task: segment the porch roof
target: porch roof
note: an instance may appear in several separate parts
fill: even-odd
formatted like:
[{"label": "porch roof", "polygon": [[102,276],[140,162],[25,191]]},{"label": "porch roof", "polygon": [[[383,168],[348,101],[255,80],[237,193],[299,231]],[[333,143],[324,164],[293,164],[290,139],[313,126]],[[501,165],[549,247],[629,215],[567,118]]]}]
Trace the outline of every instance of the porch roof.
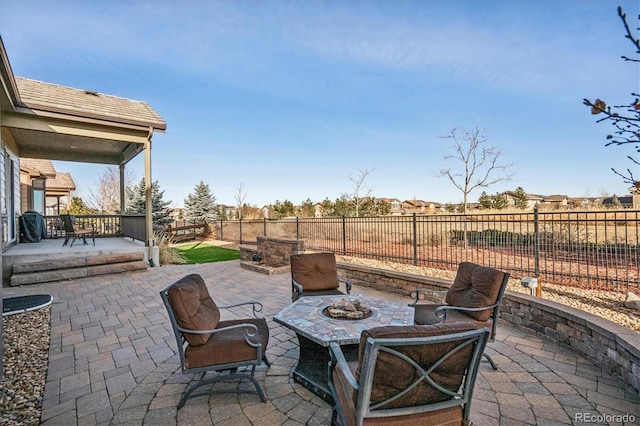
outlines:
[{"label": "porch roof", "polygon": [[3,44],[0,37],[0,75],[2,82],[0,93],[0,104],[2,108],[2,138],[11,145],[20,157],[117,165],[125,164],[143,150],[154,132],[164,132],[166,128],[165,120],[145,102],[107,95],[88,90],[83,90],[14,76]]}]

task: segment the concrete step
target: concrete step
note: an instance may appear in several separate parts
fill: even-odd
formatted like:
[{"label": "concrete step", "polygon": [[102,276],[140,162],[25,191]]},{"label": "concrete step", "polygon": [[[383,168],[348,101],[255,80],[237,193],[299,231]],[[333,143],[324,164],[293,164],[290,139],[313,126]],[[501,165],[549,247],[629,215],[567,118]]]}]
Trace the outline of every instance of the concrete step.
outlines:
[{"label": "concrete step", "polygon": [[147,270],[147,264],[144,260],[144,254],[137,252],[132,253],[100,255],[82,257],[68,257],[43,261],[18,264],[14,264],[10,282],[10,286],[16,286],[49,282],[100,275],[141,270]]},{"label": "concrete step", "polygon": [[13,274],[20,274],[36,272],[50,271],[96,265],[140,261],[144,259],[144,254],[139,252],[132,252],[132,253],[84,256],[67,257],[54,259],[50,259],[43,261],[32,262],[17,264],[13,265]]}]

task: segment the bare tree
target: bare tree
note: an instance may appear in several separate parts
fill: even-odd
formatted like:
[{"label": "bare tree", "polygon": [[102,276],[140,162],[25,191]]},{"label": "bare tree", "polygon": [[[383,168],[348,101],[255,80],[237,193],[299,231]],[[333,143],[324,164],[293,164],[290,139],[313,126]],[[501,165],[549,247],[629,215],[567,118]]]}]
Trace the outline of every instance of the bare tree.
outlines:
[{"label": "bare tree", "polygon": [[243,210],[245,203],[246,197],[246,193],[243,184],[243,182],[239,182],[241,183],[236,187],[235,186],[236,192],[234,195],[234,199],[235,199],[238,212],[238,218],[242,220],[243,214]]},{"label": "bare tree", "polygon": [[451,140],[455,153],[444,157],[445,160],[456,160],[461,168],[455,170],[451,168],[441,170],[437,176],[448,178],[463,194],[463,213],[467,214],[468,195],[477,188],[485,188],[498,182],[510,180],[514,175],[508,171],[514,165],[510,163],[501,164],[500,159],[502,152],[498,148],[486,145],[488,140],[485,134],[477,128],[470,130],[459,129],[453,128],[450,133],[442,138]]},{"label": "bare tree", "polygon": [[365,186],[365,182],[370,173],[374,170],[363,169],[365,170],[358,169],[358,175],[354,177],[355,176],[350,175],[349,178],[352,183],[352,187],[353,191],[350,197],[353,199],[355,210],[355,216],[358,217],[360,216],[360,208],[365,201],[371,196],[372,189]]},{"label": "bare tree", "polygon": [[[631,144],[635,146],[636,153],[640,152],[640,94],[631,92],[631,96],[634,98],[628,105],[623,105],[607,106],[606,102],[598,98],[593,102],[587,99],[583,99],[583,103],[591,108],[591,113],[595,115],[602,114],[602,117],[597,122],[609,121],[613,125],[615,129],[613,133],[607,136],[608,141],[605,146],[613,145],[618,146]],[[629,39],[633,45],[636,53],[640,55],[640,39],[633,36],[632,31],[628,24],[626,15],[623,11],[621,7],[618,7],[618,14],[622,21],[626,31],[625,38]],[[617,175],[621,177],[624,182],[632,185],[634,191],[640,191],[640,178],[634,175],[631,168],[627,168],[625,172],[621,172],[615,168],[611,170]],[[631,161],[635,168],[640,166],[640,160],[628,155],[627,159]],[[640,56],[636,58],[629,58],[624,56],[620,57],[625,61],[640,63]]]},{"label": "bare tree", "polygon": [[[89,205],[101,213],[115,214],[120,212],[120,172],[118,167],[114,166],[108,166],[99,177],[95,188],[89,190],[90,194]],[[130,169],[125,169],[125,187],[131,187],[136,178]]]}]

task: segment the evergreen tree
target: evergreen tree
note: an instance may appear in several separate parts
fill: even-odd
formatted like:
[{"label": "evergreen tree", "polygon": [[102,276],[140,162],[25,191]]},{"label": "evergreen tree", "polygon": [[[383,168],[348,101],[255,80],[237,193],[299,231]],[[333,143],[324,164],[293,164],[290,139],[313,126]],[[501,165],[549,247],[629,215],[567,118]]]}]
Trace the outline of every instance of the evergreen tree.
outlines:
[{"label": "evergreen tree", "polygon": [[202,181],[194,188],[193,194],[188,194],[184,201],[185,209],[185,217],[187,220],[204,221],[208,223],[212,222],[218,219],[218,210],[215,197],[211,192],[209,186]]},{"label": "evergreen tree", "polygon": [[611,208],[617,209],[622,207],[622,204],[616,194],[615,194],[611,197],[610,204]]},{"label": "evergreen tree", "polygon": [[284,200],[283,202],[276,200],[272,207],[272,217],[277,219],[295,216],[295,207],[292,202],[288,200]]},{"label": "evergreen tree", "polygon": [[312,202],[310,198],[307,198],[300,206],[299,211],[299,215],[302,217],[315,217],[315,206],[313,202]]},{"label": "evergreen tree", "polygon": [[339,217],[343,216],[348,217],[355,215],[355,205],[351,199],[348,194],[344,194],[335,200],[333,214],[333,216],[337,216]]},{"label": "evergreen tree", "polygon": [[507,209],[509,205],[508,200],[505,194],[496,193],[496,195],[492,197],[492,206],[494,209],[501,210]]},{"label": "evergreen tree", "polygon": [[71,198],[71,203],[70,208],[68,212],[64,208],[60,213],[68,213],[74,215],[86,215],[97,214],[97,212],[89,207],[85,204],[82,198],[75,196]]},{"label": "evergreen tree", "polygon": [[335,204],[330,199],[326,198],[320,203],[321,215],[324,217],[330,217],[335,216],[334,211],[335,213]]},{"label": "evergreen tree", "polygon": [[514,203],[517,208],[523,209],[523,210],[528,208],[528,202],[527,195],[523,188],[522,187],[517,187],[513,196],[514,200]]},{"label": "evergreen tree", "polygon": [[488,209],[492,208],[493,204],[493,200],[492,197],[487,194],[486,191],[483,191],[478,200],[481,209]]},{"label": "evergreen tree", "polygon": [[[171,212],[169,207],[170,201],[163,201],[164,191],[160,191],[158,181],[154,181],[151,186],[152,198],[152,221],[155,229],[163,229],[172,222],[170,215]],[[126,214],[146,214],[145,182],[143,177],[139,184],[130,188],[126,188],[127,199],[126,206]]]}]

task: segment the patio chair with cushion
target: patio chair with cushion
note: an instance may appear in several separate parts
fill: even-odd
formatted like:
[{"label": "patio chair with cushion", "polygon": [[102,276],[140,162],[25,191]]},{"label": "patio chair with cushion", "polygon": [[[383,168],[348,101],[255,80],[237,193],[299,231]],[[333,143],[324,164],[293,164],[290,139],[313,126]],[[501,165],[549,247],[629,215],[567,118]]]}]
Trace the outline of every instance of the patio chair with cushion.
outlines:
[{"label": "patio chair with cushion", "polygon": [[76,224],[76,220],[75,215],[63,214],[59,216],[61,217],[63,223],[65,232],[65,239],[63,243],[63,247],[66,246],[70,239],[72,238],[70,247],[72,247],[77,237],[82,237],[84,244],[87,245],[86,237],[90,235],[95,247],[95,230],[93,226],[90,228],[81,228]]},{"label": "patio chair with cushion", "polygon": [[[499,270],[469,262],[461,262],[458,267],[457,274],[451,287],[445,291],[437,291],[426,289],[416,289],[410,293],[415,299],[411,306],[415,308],[414,323],[418,325],[427,325],[445,322],[458,322],[463,321],[473,323],[480,327],[488,327],[491,332],[490,337],[491,342],[495,339],[500,308],[509,278],[509,274]],[[497,370],[495,363],[488,354],[484,354],[485,358],[489,361],[493,369]],[[419,303],[429,299],[432,303]]]},{"label": "patio chair with cushion", "polygon": [[335,403],[332,423],[340,425],[461,425],[469,422],[470,406],[479,364],[489,333],[487,328],[478,328],[470,323],[452,323],[426,326],[388,326],[364,330],[360,337],[358,361],[350,363],[346,361],[339,345],[332,343],[330,349],[332,360],[330,364],[330,387]]},{"label": "patio chair with cushion", "polygon": [[[160,294],[167,310],[176,340],[183,374],[199,373],[200,377],[194,385],[186,389],[178,405],[178,409],[182,408],[188,398],[198,396],[227,392],[257,394],[264,403],[267,398],[255,377],[255,368],[263,363],[270,366],[265,353],[269,338],[269,330],[265,319],[256,316],[263,309],[259,302],[247,302],[234,305],[218,307],[210,296],[203,278],[197,274],[191,274],[182,278],[161,291]],[[245,305],[252,305],[253,318],[221,320],[221,310]],[[213,384],[222,381],[238,381],[237,387],[214,389]],[[243,379],[252,382],[253,388],[240,388]],[[209,390],[194,394],[195,389],[209,385]],[[205,379],[205,375],[211,371],[213,377]]]},{"label": "patio chair with cushion", "polygon": [[335,255],[332,253],[312,253],[310,254],[298,254],[290,256],[290,262],[292,282],[292,300],[295,301],[299,298],[305,296],[341,295],[346,294],[339,290],[340,283],[344,283],[346,292],[349,295],[352,287],[351,283],[338,277]]}]

